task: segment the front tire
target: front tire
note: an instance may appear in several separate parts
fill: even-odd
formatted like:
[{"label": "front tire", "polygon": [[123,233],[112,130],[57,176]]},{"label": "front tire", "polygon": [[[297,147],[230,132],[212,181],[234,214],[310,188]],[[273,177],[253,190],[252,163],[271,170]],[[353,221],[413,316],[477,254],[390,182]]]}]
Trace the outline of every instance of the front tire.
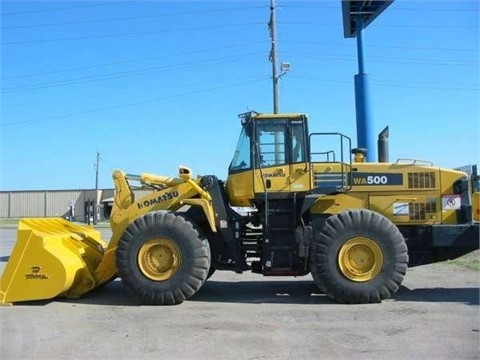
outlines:
[{"label": "front tire", "polygon": [[355,209],[330,216],[320,229],[315,229],[311,260],[313,277],[317,286],[331,298],[340,303],[376,303],[389,297],[399,289],[407,269],[408,259],[407,247],[404,238],[397,228],[389,219],[375,212],[364,209]]},{"label": "front tire", "polygon": [[127,227],[119,241],[116,253],[118,274],[128,289],[140,299],[143,304],[168,305],[178,304],[189,298],[198,291],[205,281],[210,267],[210,251],[208,241],[202,237],[192,223],[181,216],[172,213],[152,212],[137,219]]}]

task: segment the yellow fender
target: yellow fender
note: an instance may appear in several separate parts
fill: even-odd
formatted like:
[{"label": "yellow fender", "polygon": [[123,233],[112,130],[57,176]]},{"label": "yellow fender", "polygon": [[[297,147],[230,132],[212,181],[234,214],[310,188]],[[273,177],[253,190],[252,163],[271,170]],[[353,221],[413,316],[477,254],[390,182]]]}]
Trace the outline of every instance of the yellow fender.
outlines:
[{"label": "yellow fender", "polygon": [[195,206],[200,206],[203,210],[206,216],[210,226],[213,232],[217,232],[217,230],[215,222],[215,217],[213,209],[213,207],[210,201],[203,199],[187,199],[182,201],[183,205],[184,204]]}]

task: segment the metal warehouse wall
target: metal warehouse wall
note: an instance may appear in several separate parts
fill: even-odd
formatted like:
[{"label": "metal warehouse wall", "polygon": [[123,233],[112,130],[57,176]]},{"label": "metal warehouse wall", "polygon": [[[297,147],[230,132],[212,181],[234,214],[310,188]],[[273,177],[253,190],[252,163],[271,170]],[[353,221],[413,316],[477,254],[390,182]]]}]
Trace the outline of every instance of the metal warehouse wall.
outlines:
[{"label": "metal warehouse wall", "polygon": [[[24,217],[62,217],[69,214],[70,206],[72,203],[74,210],[74,217],[76,221],[85,221],[85,202],[95,200],[95,189],[88,190],[58,190],[36,191],[6,191],[0,192],[0,218],[5,219],[16,219]],[[110,202],[101,202],[114,197],[114,189],[101,189],[99,192],[100,219],[104,219],[104,207],[109,206]],[[142,190],[134,190],[135,198],[139,198],[151,192],[150,191]]]},{"label": "metal warehouse wall", "polygon": [[46,192],[14,192],[10,194],[10,207],[8,213],[10,218],[18,218],[23,217],[30,216],[30,214],[40,214],[36,216],[45,216],[46,210]]},{"label": "metal warehouse wall", "polygon": [[9,202],[9,197],[10,197],[9,193],[3,192],[1,192],[0,195],[0,218],[8,218],[9,216],[9,207],[10,209]]}]

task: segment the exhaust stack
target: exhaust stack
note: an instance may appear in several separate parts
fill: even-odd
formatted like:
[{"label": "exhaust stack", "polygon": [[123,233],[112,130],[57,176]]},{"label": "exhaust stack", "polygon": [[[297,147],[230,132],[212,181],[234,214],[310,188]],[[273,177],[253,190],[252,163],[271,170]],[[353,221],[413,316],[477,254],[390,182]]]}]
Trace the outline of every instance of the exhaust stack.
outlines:
[{"label": "exhaust stack", "polygon": [[378,138],[377,144],[378,146],[378,161],[381,162],[389,162],[389,147],[388,143],[389,135],[389,127],[387,126],[379,133]]}]

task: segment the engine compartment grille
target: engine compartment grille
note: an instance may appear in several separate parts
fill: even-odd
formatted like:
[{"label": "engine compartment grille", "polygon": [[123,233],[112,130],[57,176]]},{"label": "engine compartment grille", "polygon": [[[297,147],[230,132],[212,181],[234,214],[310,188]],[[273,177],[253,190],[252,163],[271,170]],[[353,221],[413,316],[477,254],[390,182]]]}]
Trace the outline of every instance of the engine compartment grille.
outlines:
[{"label": "engine compartment grille", "polygon": [[426,213],[430,214],[438,212],[437,211],[437,209],[436,202],[428,202],[426,203],[411,203],[409,204],[409,208],[410,220],[425,220],[426,218]]},{"label": "engine compartment grille", "polygon": [[435,188],[436,186],[435,176],[435,172],[416,172],[414,173],[408,173],[408,188],[411,189],[426,189]]}]

